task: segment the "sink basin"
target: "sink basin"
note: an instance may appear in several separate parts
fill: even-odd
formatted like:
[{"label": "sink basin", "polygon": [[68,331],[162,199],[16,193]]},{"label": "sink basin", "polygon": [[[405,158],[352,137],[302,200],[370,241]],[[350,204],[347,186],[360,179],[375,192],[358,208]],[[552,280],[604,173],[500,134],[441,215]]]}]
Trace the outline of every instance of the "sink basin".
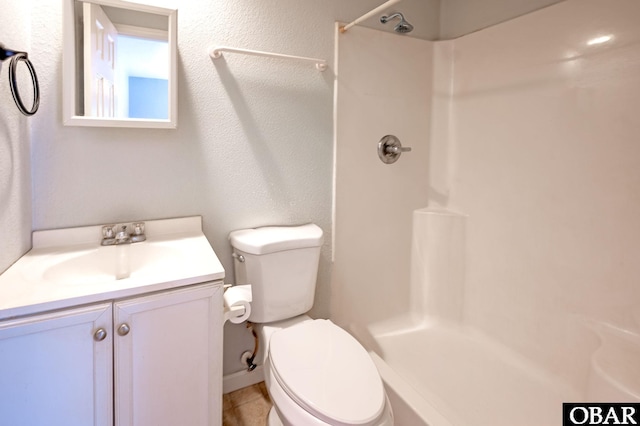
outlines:
[{"label": "sink basin", "polygon": [[71,252],[67,254],[55,257],[45,268],[42,274],[42,279],[55,283],[63,283],[69,285],[102,283],[139,276],[146,273],[161,274],[169,272],[173,266],[179,265],[183,257],[182,252],[176,248],[144,242],[140,243],[109,246],[101,246],[93,249]]},{"label": "sink basin", "polygon": [[83,227],[37,231],[33,233],[32,249],[0,275],[0,320],[74,306],[130,297],[151,292],[160,291],[201,283],[219,281],[224,278],[224,269],[204,234],[202,230],[202,218],[198,216],[179,218],[146,220],[146,241],[112,246],[101,246],[102,226],[98,225]]}]

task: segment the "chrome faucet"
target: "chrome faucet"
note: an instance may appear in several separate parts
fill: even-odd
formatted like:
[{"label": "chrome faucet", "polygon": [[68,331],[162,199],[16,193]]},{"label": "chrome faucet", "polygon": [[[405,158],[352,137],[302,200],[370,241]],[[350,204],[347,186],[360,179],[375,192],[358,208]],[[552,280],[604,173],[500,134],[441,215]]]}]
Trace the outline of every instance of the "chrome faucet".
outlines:
[{"label": "chrome faucet", "polygon": [[115,243],[116,245],[130,243],[130,236],[128,232],[127,231],[127,225],[120,225],[120,230],[116,233],[115,238]]},{"label": "chrome faucet", "polygon": [[102,237],[101,246],[127,244],[134,243],[147,240],[144,232],[145,230],[145,226],[144,222],[135,222],[131,224],[133,232],[129,233],[127,229],[130,224],[106,225],[102,227]]}]

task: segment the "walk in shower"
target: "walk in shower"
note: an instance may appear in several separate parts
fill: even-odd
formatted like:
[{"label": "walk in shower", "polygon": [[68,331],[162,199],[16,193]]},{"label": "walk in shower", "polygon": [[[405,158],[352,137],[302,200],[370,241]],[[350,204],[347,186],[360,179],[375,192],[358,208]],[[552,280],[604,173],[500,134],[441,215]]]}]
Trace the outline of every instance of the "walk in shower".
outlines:
[{"label": "walk in shower", "polygon": [[[332,289],[332,319],[356,336],[370,350],[387,385],[400,424],[531,426],[562,424],[562,403],[576,401],[640,401],[640,224],[640,153],[638,112],[640,104],[640,6],[637,1],[569,0],[454,40],[431,42],[355,26],[337,37],[335,225]],[[381,163],[376,152],[378,140],[391,133],[412,149],[392,164]]]}]

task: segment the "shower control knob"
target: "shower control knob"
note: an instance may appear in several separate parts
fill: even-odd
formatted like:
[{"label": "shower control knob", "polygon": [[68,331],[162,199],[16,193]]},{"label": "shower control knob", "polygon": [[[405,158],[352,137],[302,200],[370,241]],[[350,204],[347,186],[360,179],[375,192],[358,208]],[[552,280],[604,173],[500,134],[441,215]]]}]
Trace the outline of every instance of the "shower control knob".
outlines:
[{"label": "shower control knob", "polygon": [[400,156],[402,152],[406,152],[411,151],[411,147],[402,147],[400,140],[396,136],[392,135],[386,135],[379,141],[378,146],[378,155],[382,162],[386,164],[391,164],[397,161]]},{"label": "shower control knob", "polygon": [[385,151],[388,154],[399,154],[403,152],[411,151],[411,147],[406,147],[390,146],[386,146]]}]

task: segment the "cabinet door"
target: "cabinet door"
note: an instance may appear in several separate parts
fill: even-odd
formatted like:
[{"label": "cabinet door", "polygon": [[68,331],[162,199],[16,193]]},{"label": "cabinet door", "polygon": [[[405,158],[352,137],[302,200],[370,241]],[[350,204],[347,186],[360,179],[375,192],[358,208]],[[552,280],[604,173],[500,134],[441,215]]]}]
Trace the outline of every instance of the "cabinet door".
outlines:
[{"label": "cabinet door", "polygon": [[116,426],[177,425],[201,426],[217,425],[221,422],[222,374],[222,285],[207,284],[118,302],[114,303],[115,402]]},{"label": "cabinet door", "polygon": [[[0,424],[16,426],[22,425],[37,426],[84,426],[88,425],[109,426],[113,424],[112,361],[112,305],[109,303],[0,322]],[[107,334],[95,333],[101,328]]]}]

